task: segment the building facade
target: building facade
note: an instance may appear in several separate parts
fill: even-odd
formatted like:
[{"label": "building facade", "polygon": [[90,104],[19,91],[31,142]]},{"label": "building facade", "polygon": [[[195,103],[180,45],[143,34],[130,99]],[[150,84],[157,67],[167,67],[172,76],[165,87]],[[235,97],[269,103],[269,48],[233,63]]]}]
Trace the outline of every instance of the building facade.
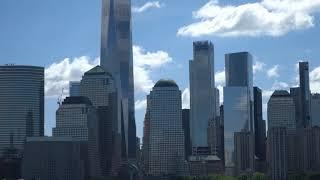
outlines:
[{"label": "building facade", "polygon": [[183,109],[182,112],[182,120],[184,133],[185,149],[185,159],[187,160],[190,155],[192,154],[192,150],[190,136],[190,109]]},{"label": "building facade", "polygon": [[86,156],[82,156],[82,152],[87,150],[85,145],[84,148],[82,142],[74,139],[70,137],[31,137],[26,140],[23,163],[22,171],[22,175],[23,179],[28,180],[32,180],[36,179],[47,180],[61,179],[68,180],[85,180],[85,168]]},{"label": "building facade", "polygon": [[297,123],[298,127],[301,128],[305,128],[310,126],[311,124],[310,106],[311,100],[310,95],[311,97],[309,78],[309,63],[307,62],[299,62],[299,68],[300,88],[300,94],[301,102],[300,100],[301,106],[301,118]]},{"label": "building facade", "polygon": [[148,110],[150,113],[150,128],[149,151],[149,165],[148,174],[153,176],[174,175],[179,175],[183,174],[184,160],[185,156],[184,135],[182,124],[182,113],[181,92],[175,82],[170,80],[159,80],[153,88],[148,97]]},{"label": "building facade", "polygon": [[0,131],[0,156],[2,156],[5,149],[10,147],[10,142],[11,136],[13,146],[19,150],[22,150],[26,137],[39,136],[44,136],[44,67],[9,65],[4,66],[0,66]]},{"label": "building facade", "polygon": [[121,98],[122,104],[123,121],[124,131],[123,135],[126,143],[126,155],[130,159],[135,159],[136,152],[136,131],[134,107],[134,91],[133,68],[132,41],[131,7],[131,0],[102,0],[102,13],[101,36],[101,66],[112,74],[117,84],[117,91]]},{"label": "building facade", "polygon": [[[253,81],[252,56],[247,52],[241,52],[239,53],[225,54],[225,63],[226,83],[226,87],[224,87],[224,114],[223,118],[224,122],[224,142],[225,160],[226,174],[230,175],[234,175],[236,167],[235,156],[235,141],[234,137],[236,132],[248,132],[254,134],[253,106]],[[254,161],[254,154],[250,154],[250,161]],[[253,166],[245,168],[253,170],[254,168]],[[254,150],[254,143],[249,143],[252,144]],[[252,165],[252,163],[246,163]],[[249,151],[254,153],[254,151]]]},{"label": "building facade", "polygon": [[313,128],[315,126],[316,126],[320,127],[320,94],[312,94],[311,99],[311,118]]},{"label": "building facade", "polygon": [[215,91],[214,64],[214,48],[212,43],[208,41],[193,42],[193,51],[194,55],[193,60],[189,60],[189,68],[190,90],[190,129],[192,149],[192,154],[195,155],[199,154],[199,149],[208,148],[207,135],[207,131],[209,120],[215,118],[215,113],[216,109],[215,104],[215,97],[214,99]]},{"label": "building facade", "polygon": [[69,96],[71,97],[76,96],[80,96],[80,82],[78,81],[70,81],[69,84]]}]

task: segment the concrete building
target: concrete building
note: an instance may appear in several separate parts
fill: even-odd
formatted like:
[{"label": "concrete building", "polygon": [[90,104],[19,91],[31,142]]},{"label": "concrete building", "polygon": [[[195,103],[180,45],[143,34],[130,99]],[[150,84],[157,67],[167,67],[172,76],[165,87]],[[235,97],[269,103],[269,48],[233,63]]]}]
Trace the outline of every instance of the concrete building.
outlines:
[{"label": "concrete building", "polygon": [[311,114],[312,126],[316,126],[320,127],[320,94],[312,94],[311,99]]},{"label": "concrete building", "polygon": [[89,98],[93,105],[96,109],[98,114],[99,140],[99,157],[103,176],[116,176],[120,167],[121,163],[121,156],[126,157],[126,151],[125,142],[122,135],[123,129],[122,117],[121,113],[121,106],[122,106],[119,94],[117,92],[117,86],[113,76],[100,66],[97,66],[86,72],[82,78],[80,88],[80,95]]},{"label": "concrete building", "polygon": [[12,145],[20,151],[23,150],[23,147],[26,137],[39,136],[44,136],[44,67],[10,65],[6,65],[4,66],[0,66],[0,134],[0,157],[2,156],[4,151],[11,146],[11,136],[12,138]]},{"label": "concrete building", "polygon": [[124,130],[123,134],[125,140],[126,150],[125,152],[129,159],[135,159],[136,153],[136,132],[134,98],[134,90],[133,67],[132,40],[131,8],[131,0],[102,0],[102,13],[101,36],[101,66],[111,73],[116,83],[117,91],[122,103],[123,122]]},{"label": "concrete building", "polygon": [[149,166],[147,174],[153,176],[176,175],[183,175],[185,152],[184,139],[184,135],[182,123],[182,111],[181,92],[178,86],[174,81],[168,80],[159,80],[154,86],[148,97],[148,110],[146,111],[150,113],[149,160],[148,164]]},{"label": "concrete building", "polygon": [[22,174],[23,179],[28,180],[40,179],[43,180],[54,180],[58,179],[69,180],[85,180],[85,168],[86,156],[82,156],[82,152],[86,150],[86,145],[82,142],[74,139],[70,137],[31,137],[26,140],[23,163]]},{"label": "concrete building", "polygon": [[[224,143],[225,159],[226,175],[235,175],[236,164],[234,154],[235,156],[235,141],[234,136],[236,132],[248,132],[254,134],[253,103],[253,81],[252,56],[247,52],[241,52],[239,53],[225,54],[225,63],[226,83],[226,87],[224,87]],[[251,166],[245,168],[253,170],[254,168],[252,163],[246,163]],[[254,161],[254,154],[250,154],[250,162]],[[254,143],[249,143],[252,144],[254,149]],[[254,153],[254,150],[249,151]]]},{"label": "concrete building", "polygon": [[[197,155],[201,152],[197,152],[201,149],[201,151],[206,148],[208,149],[207,132],[209,120],[215,118],[215,113],[216,109],[215,104],[215,89],[214,66],[214,48],[212,43],[208,41],[193,42],[193,60],[189,60],[189,69],[190,91],[190,130],[192,149],[192,155]],[[209,155],[210,151],[206,153]]]},{"label": "concrete building", "polygon": [[97,110],[93,106],[90,100],[86,97],[75,96],[73,97],[67,97],[62,103],[56,113],[56,126],[53,130],[53,137],[71,137],[79,141],[84,141],[82,142],[87,143],[88,149],[87,148],[88,163],[86,167],[86,177],[101,177],[101,166],[99,162],[99,126]]}]

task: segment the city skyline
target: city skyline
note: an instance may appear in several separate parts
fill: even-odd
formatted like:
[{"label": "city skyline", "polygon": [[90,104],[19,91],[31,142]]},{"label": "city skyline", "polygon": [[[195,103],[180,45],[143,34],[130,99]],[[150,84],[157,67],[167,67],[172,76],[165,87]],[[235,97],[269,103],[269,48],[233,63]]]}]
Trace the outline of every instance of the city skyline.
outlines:
[{"label": "city skyline", "polygon": [[[316,24],[312,27],[304,28],[296,31],[290,30],[285,34],[275,37],[264,33],[256,36],[222,37],[212,34],[194,38],[177,36],[178,28],[193,22],[191,11],[199,11],[208,1],[190,3],[183,10],[175,12],[171,9],[178,6],[179,2],[160,1],[159,6],[153,6],[145,11],[140,8],[147,2],[139,1],[133,1],[134,10],[133,15],[133,51],[136,88],[136,116],[138,137],[142,137],[142,127],[145,110],[145,96],[156,81],[162,77],[175,79],[186,98],[188,93],[188,62],[192,55],[192,42],[199,39],[210,39],[216,47],[215,55],[216,63],[216,83],[219,88],[225,84],[223,75],[224,67],[224,54],[231,52],[236,52],[244,50],[252,53],[254,57],[254,85],[261,87],[263,91],[264,119],[266,110],[266,103],[273,89],[285,89],[298,83],[295,79],[298,75],[294,65],[302,59],[310,62],[311,81],[311,90],[319,92],[319,80],[318,75],[320,70],[314,69],[320,66],[317,62],[317,53],[316,38],[319,31]],[[36,1],[21,5],[19,12],[9,8],[15,3],[7,1],[2,1],[1,13],[8,16],[13,12],[13,19],[26,22],[31,25],[20,29],[20,24],[14,26],[10,22],[4,21],[4,28],[0,36],[3,40],[0,46],[4,51],[0,56],[2,64],[10,63],[21,64],[28,64],[46,67],[46,116],[45,120],[46,126],[46,134],[50,135],[55,122],[56,101],[63,87],[67,94],[67,80],[80,80],[82,73],[97,64],[94,60],[99,57],[100,35],[101,4],[100,0],[90,2],[78,1],[65,2],[65,8],[59,3],[52,2],[48,4]],[[73,8],[75,15],[68,15],[64,22],[56,23],[54,29],[51,24],[43,23],[37,28],[34,23],[44,22],[43,17],[39,17],[37,13],[42,13],[53,22],[58,22],[61,16],[66,14],[66,8]],[[162,32],[153,27],[148,33],[142,28],[149,24],[158,27],[166,23],[163,18],[168,15],[182,17],[178,19]],[[54,37],[48,37],[39,32],[41,29],[53,33]],[[19,14],[27,10],[34,16],[28,17],[20,17]],[[318,18],[318,14],[304,10],[305,14]],[[15,31],[16,37],[12,37],[12,33],[9,29],[16,26]],[[47,9],[50,4],[59,15],[55,15],[52,10]],[[237,8],[240,3],[228,2]],[[47,12],[37,11],[40,7],[49,11]],[[166,41],[155,35],[161,33]],[[21,36],[23,43],[15,43]],[[188,106],[186,99],[184,97],[184,107]],[[62,61],[65,57],[70,57],[69,61]],[[74,31],[73,26],[78,27],[79,31]],[[224,8],[223,2],[217,6]],[[301,43],[308,40],[308,45]],[[81,57],[85,54],[89,57]],[[289,43],[291,47],[286,47]]]}]

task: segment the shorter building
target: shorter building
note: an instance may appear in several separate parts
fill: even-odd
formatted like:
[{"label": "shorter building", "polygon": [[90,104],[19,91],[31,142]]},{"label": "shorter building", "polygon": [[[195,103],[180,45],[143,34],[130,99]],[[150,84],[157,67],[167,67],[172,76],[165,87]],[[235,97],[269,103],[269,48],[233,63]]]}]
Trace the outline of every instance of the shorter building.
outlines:
[{"label": "shorter building", "polygon": [[216,117],[215,120],[211,120],[209,121],[208,130],[208,143],[211,155],[215,155],[219,157],[221,159],[223,159],[224,155],[223,148],[223,140],[224,136],[223,131],[223,127],[221,124],[221,117]]},{"label": "shorter building", "polygon": [[320,94],[313,94],[311,98],[311,114],[312,126],[316,126],[320,127]]},{"label": "shorter building", "polygon": [[78,81],[70,81],[69,84],[69,96],[71,97],[76,96],[80,96],[80,82]]},{"label": "shorter building", "polygon": [[235,132],[234,139],[235,137],[235,157],[236,167],[235,165],[236,174],[240,174],[253,173],[254,171],[254,161],[252,154],[254,154],[254,149],[252,148],[254,143],[254,134],[249,132]]},{"label": "shorter building", "polygon": [[288,155],[287,148],[287,132],[286,128],[280,127],[272,127],[274,128],[269,129],[268,134],[268,164],[269,174],[272,180],[287,180],[288,172],[288,162],[287,153]]},{"label": "shorter building", "polygon": [[192,153],[191,141],[190,136],[190,109],[183,109],[182,112],[182,120],[184,133],[185,147],[185,159],[187,160],[188,158]]},{"label": "shorter building", "polygon": [[214,174],[223,174],[224,171],[223,162],[218,156],[214,155],[206,155],[204,156],[190,156],[188,160],[189,168],[189,175],[192,176],[206,176]]},{"label": "shorter building", "polygon": [[22,178],[26,180],[32,180],[36,179],[47,180],[55,180],[59,179],[68,180],[85,180],[85,170],[86,156],[83,156],[83,151],[86,152],[86,144],[82,141],[78,141],[73,138],[69,137],[31,137],[26,139],[23,163],[22,168]]},{"label": "shorter building", "polygon": [[304,129],[304,132],[302,140],[304,141],[302,143],[303,147],[303,157],[304,171],[307,172],[320,172],[320,127],[311,127],[313,128],[308,128]]}]

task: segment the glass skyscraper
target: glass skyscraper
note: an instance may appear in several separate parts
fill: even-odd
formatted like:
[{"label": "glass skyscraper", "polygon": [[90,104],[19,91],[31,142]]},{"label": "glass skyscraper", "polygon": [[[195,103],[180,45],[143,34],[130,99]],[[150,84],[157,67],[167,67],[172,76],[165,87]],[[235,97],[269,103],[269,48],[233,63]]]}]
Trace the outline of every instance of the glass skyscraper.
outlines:
[{"label": "glass skyscraper", "polygon": [[132,42],[131,7],[131,0],[102,0],[102,14],[101,37],[101,66],[105,68],[109,72],[111,72],[117,84],[118,90],[121,94],[124,129],[124,137],[126,144],[127,155],[129,159],[134,159],[136,155],[136,131],[134,107],[134,90],[133,67]]},{"label": "glass skyscraper", "polygon": [[0,140],[0,157],[6,148],[10,147],[10,138],[12,138],[14,147],[22,151],[26,137],[39,136],[44,136],[44,67],[9,65],[4,66],[0,66]]},{"label": "glass skyscraper", "polygon": [[[226,83],[226,87],[224,87],[224,130],[225,152],[225,158],[226,174],[233,174],[237,162],[235,162],[235,133],[240,132],[248,132],[252,134],[254,133],[253,108],[253,81],[252,56],[247,52],[241,52],[239,53],[225,54],[225,63]],[[248,169],[253,169],[254,154],[250,154],[247,160],[250,167],[245,167]],[[253,145],[255,143],[249,143]]]},{"label": "glass skyscraper", "polygon": [[199,149],[208,148],[208,137],[207,131],[210,120],[215,118],[216,102],[214,97],[215,93],[214,62],[214,48],[212,43],[208,41],[193,42],[193,46],[194,56],[192,61],[191,59],[189,63],[190,93],[190,127],[192,150],[192,154],[197,156]]},{"label": "glass skyscraper", "polygon": [[309,63],[307,62],[299,62],[299,67],[300,85],[301,111],[301,119],[298,119],[298,120],[297,124],[298,128],[305,128],[310,126],[311,124],[310,106],[311,100],[310,95],[311,97],[309,78]]}]

